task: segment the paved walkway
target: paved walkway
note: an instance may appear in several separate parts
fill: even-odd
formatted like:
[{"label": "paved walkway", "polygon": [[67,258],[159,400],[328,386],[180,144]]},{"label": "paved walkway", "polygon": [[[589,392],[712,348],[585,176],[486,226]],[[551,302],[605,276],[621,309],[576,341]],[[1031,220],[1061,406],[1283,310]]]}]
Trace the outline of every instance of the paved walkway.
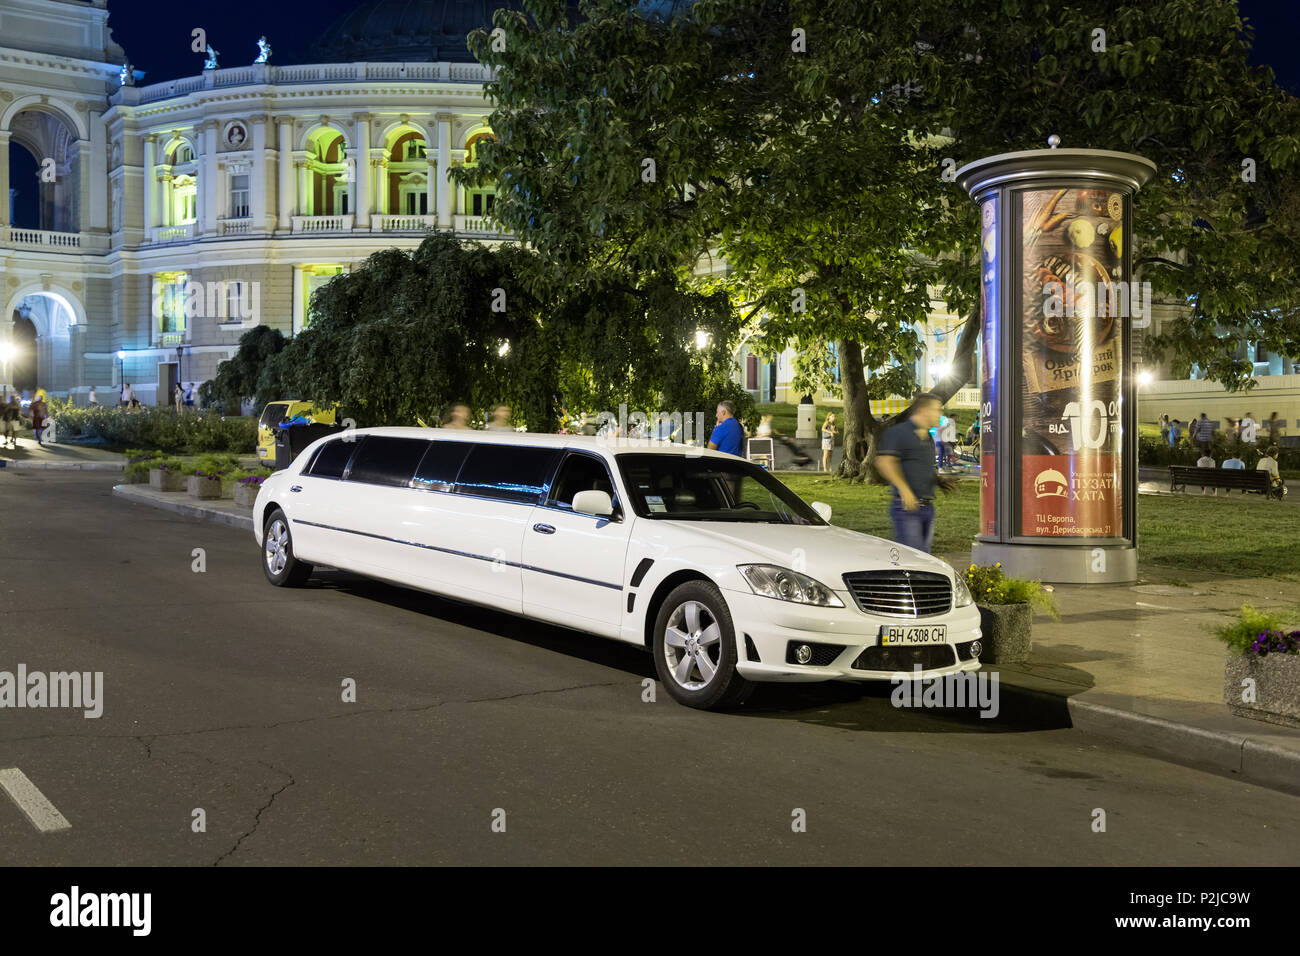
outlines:
[{"label": "paved walkway", "polygon": [[121,454],[104,450],[93,445],[71,444],[40,444],[32,437],[18,437],[15,448],[0,447],[0,467],[10,467],[22,469],[54,469],[119,471],[125,466],[125,457]]},{"label": "paved walkway", "polygon": [[[1226,648],[1209,629],[1226,621],[1247,600],[1262,608],[1297,605],[1297,596],[1276,581],[1149,569],[1136,586],[1057,585],[1054,591],[1062,614],[1059,623],[1042,614],[1034,619],[1031,658],[1024,663],[988,665],[999,673],[1002,691],[1040,708],[1047,722],[1062,722],[1142,749],[1162,758],[1232,774],[1266,786],[1300,793],[1300,730],[1230,715],[1223,702]],[[229,500],[200,501],[182,493],[159,493],[142,484],[115,486],[114,495],[190,516],[252,530],[252,516]],[[970,554],[943,555],[957,568],[967,567]]]}]

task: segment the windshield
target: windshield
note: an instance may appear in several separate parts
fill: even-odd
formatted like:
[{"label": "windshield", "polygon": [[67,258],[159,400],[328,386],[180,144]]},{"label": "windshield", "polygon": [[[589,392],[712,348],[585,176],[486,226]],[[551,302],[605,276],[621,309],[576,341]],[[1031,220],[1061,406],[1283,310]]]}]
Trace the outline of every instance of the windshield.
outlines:
[{"label": "windshield", "polygon": [[818,525],[825,524],[811,507],[763,469],[743,459],[644,453],[618,455],[617,459],[630,499],[632,510],[641,517],[687,520]]},{"label": "windshield", "polygon": [[287,403],[271,403],[266,406],[258,424],[265,426],[269,426],[277,424],[283,419],[289,407]]}]

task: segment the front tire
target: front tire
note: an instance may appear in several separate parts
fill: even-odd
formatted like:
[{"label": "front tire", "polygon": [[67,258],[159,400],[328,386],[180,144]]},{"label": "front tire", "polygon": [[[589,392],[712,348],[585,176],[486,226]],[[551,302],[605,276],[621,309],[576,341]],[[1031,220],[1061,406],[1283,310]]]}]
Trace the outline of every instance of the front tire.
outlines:
[{"label": "front tire", "polygon": [[269,582],[277,587],[299,587],[305,583],[313,571],[313,566],[297,559],[293,553],[292,535],[289,529],[289,522],[283,511],[277,508],[268,516],[264,529],[262,555],[262,568]]},{"label": "front tire", "polygon": [[739,705],[753,692],[754,684],[736,672],[737,652],[734,627],[730,613],[720,590],[710,582],[697,580],[684,583],[673,590],[660,607],[654,626],[652,648],[657,673],[671,696],[680,704],[701,709],[721,708]]}]

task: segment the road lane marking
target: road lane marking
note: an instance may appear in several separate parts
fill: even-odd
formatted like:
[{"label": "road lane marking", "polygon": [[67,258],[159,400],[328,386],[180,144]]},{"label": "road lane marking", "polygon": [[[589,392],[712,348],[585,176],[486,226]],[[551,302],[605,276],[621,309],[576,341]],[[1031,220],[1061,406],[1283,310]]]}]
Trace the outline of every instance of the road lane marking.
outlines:
[{"label": "road lane marking", "polygon": [[22,771],[16,768],[0,770],[0,785],[39,832],[56,832],[70,829],[71,825],[67,820]]}]

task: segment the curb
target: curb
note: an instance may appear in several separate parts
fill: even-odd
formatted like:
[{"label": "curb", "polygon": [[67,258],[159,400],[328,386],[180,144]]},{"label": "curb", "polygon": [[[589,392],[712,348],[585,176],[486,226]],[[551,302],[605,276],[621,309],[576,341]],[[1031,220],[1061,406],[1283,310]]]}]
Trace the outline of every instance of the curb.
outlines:
[{"label": "curb", "polygon": [[124,464],[111,462],[52,462],[30,461],[13,461],[5,459],[0,459],[0,469],[7,468],[17,470],[50,470],[73,471],[112,471],[121,472],[124,468]]},{"label": "curb", "polygon": [[[209,507],[183,500],[171,501],[138,494],[132,491],[130,485],[118,485],[113,486],[112,493],[116,496],[132,502],[169,511],[189,517],[215,522],[251,532],[254,528],[251,514],[247,515],[233,514]],[[188,497],[176,492],[177,497]]]},{"label": "curb", "polygon": [[[1079,695],[1070,696],[1004,683],[1001,692],[1015,696],[1034,706],[1054,709],[1065,708],[1071,728],[1121,743],[1164,760],[1219,772],[1265,787],[1290,793],[1300,793],[1300,750],[1279,746],[1273,742],[1253,738],[1250,734],[1207,728],[1082,699]],[[1267,728],[1275,732],[1279,729],[1268,723]]]}]

